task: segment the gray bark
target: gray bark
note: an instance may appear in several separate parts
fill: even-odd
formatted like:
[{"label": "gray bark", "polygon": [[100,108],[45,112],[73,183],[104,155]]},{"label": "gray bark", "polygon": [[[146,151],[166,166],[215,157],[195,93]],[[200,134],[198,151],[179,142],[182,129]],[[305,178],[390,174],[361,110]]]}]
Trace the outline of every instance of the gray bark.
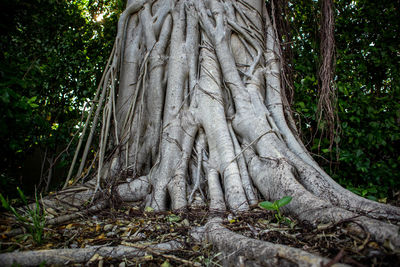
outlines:
[{"label": "gray bark", "polygon": [[[395,246],[400,247],[399,227],[381,219],[400,220],[400,208],[373,202],[354,195],[337,184],[314,161],[289,123],[293,119],[283,108],[284,91],[281,86],[280,56],[274,27],[262,0],[178,0],[131,0],[120,19],[115,47],[98,92],[99,104],[93,119],[95,125],[102,112],[103,120],[97,176],[91,183],[90,189],[67,197],[76,205],[87,200],[88,196],[104,189],[101,185],[119,177],[120,173],[133,173],[129,182],[119,181],[114,190],[126,201],[144,200],[145,205],[161,211],[169,209],[180,210],[187,208],[192,202],[194,194],[206,192],[210,210],[229,210],[236,212],[247,210],[258,201],[256,191],[260,192],[263,198],[273,201],[286,195],[293,196],[293,201],[283,210],[313,225],[323,222],[353,221],[355,232],[360,226],[379,242],[389,239]],[[254,255],[262,250],[267,256],[277,253],[286,260],[293,261],[298,257],[299,265],[315,265],[327,260],[313,257],[308,263],[299,263],[309,256],[299,251],[257,241],[240,241],[242,237],[222,230],[219,236],[208,233],[209,239],[223,249],[221,241],[243,246],[251,245],[246,255]],[[114,147],[109,161],[104,159],[109,147]],[[221,227],[211,222],[209,229]],[[90,147],[91,135],[85,148]]]}]

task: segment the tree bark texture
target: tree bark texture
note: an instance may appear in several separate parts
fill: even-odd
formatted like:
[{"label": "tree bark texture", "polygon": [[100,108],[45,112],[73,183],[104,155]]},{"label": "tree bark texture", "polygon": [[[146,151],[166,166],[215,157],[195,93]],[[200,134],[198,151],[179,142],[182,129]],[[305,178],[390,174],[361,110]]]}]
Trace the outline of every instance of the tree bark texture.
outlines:
[{"label": "tree bark texture", "polygon": [[[97,94],[88,121],[95,127],[101,120],[102,126],[98,152],[96,177],[86,184],[87,189],[69,195],[65,201],[79,205],[93,194],[110,190],[105,186],[114,180],[112,193],[117,194],[125,201],[143,200],[144,204],[158,210],[183,210],[192,204],[195,198],[202,198],[211,210],[245,211],[262,199],[275,200],[287,195],[293,197],[292,202],[283,208],[284,212],[311,225],[348,221],[355,232],[366,231],[379,242],[390,240],[395,246],[400,247],[399,227],[388,220],[400,221],[400,209],[362,198],[344,189],[328,176],[310,156],[293,128],[291,115],[284,107],[285,92],[282,88],[280,56],[275,26],[262,0],[130,0],[119,21],[115,45]],[[281,248],[265,245],[262,249],[271,249],[268,255],[292,261],[297,257],[306,259],[301,265],[316,265],[327,261],[321,258],[309,259],[298,250]],[[209,238],[222,248],[221,242],[234,243],[241,238],[221,230],[219,235]],[[94,133],[92,127],[81,159],[82,163],[77,176],[81,176]],[[208,228],[219,228],[214,223]]]},{"label": "tree bark texture", "polygon": [[[288,122],[292,120],[289,113],[284,110],[279,45],[273,21],[267,11],[264,1],[218,0],[197,1],[187,0],[163,0],[153,1],[137,0],[129,2],[119,21],[117,39],[97,96],[99,104],[95,112],[93,126],[102,116],[102,127],[98,157],[97,181],[93,191],[103,190],[101,185],[106,181],[120,177],[122,173],[130,173],[129,183],[120,184],[116,190],[123,199],[132,201],[143,199],[146,205],[158,210],[179,210],[188,207],[196,194],[202,196],[205,202],[213,200],[225,203],[227,208],[235,212],[247,210],[261,198],[275,200],[289,194],[294,199],[284,210],[301,220],[313,224],[350,220],[382,242],[388,238],[399,247],[398,227],[377,219],[399,219],[400,213],[399,208],[364,199],[344,189],[329,177],[312,158]],[[90,147],[91,136],[85,146]]]}]

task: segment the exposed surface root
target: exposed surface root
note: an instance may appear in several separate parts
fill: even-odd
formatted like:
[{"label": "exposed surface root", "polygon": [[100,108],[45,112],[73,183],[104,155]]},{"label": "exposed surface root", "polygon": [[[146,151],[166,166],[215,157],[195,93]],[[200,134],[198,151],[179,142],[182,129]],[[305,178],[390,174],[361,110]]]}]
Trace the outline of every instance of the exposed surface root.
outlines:
[{"label": "exposed surface root", "polygon": [[[250,149],[245,152],[247,156],[250,172],[257,187],[264,196],[269,199],[279,199],[285,195],[289,195],[293,197],[293,201],[285,209],[299,219],[310,224],[315,225],[319,223],[336,223],[344,220],[353,222],[361,227],[370,234],[377,240],[383,243],[389,239],[395,246],[400,247],[399,226],[394,225],[359,215],[333,205],[329,202],[319,198],[308,191],[295,179],[296,169],[284,159],[264,159],[262,162]],[[270,177],[275,177],[275,179],[270,179]]]},{"label": "exposed surface root", "polygon": [[[184,213],[177,213],[165,212],[161,213],[141,211],[138,207],[124,207],[120,211],[104,210],[90,216],[80,217],[60,225],[52,225],[45,229],[45,236],[44,243],[40,245],[34,244],[30,238],[23,239],[24,235],[13,237],[2,238],[0,244],[1,253],[18,248],[20,254],[28,250],[47,250],[51,247],[55,253],[67,249],[82,248],[82,251],[89,251],[93,248],[106,247],[128,251],[123,246],[139,248],[143,252],[136,254],[126,254],[125,258],[118,258],[120,254],[115,251],[116,258],[112,259],[110,254],[106,257],[94,257],[89,263],[119,264],[122,260],[129,264],[154,264],[159,265],[167,260],[173,265],[205,265],[209,263],[230,265],[235,258],[235,263],[244,262],[245,266],[269,262],[276,267],[275,263],[293,263],[290,255],[307,256],[302,262],[309,265],[309,259],[323,259],[340,257],[336,262],[359,266],[363,264],[368,266],[376,262],[384,266],[389,266],[400,260],[400,255],[387,242],[382,246],[377,243],[368,235],[362,237],[352,234],[351,224],[345,221],[335,224],[320,224],[315,227],[292,220],[292,224],[276,223],[272,212],[267,211],[256,208],[248,212],[235,215],[228,212],[209,211],[201,209],[191,209]],[[179,243],[179,248],[173,251],[161,253],[170,257],[161,256],[151,249],[156,244],[167,243],[171,241]],[[214,216],[224,218],[223,220],[207,224],[208,219]],[[0,230],[4,231],[6,222],[2,216]],[[253,254],[258,251],[258,246],[266,250],[260,254]],[[203,231],[192,231],[200,226]],[[204,241],[205,233],[208,237],[208,243]],[[234,239],[224,243],[232,235]],[[67,259],[73,263],[73,255]],[[238,244],[248,244],[242,247]],[[295,258],[295,264],[300,264]]]},{"label": "exposed surface root", "polygon": [[[218,250],[224,252],[224,265],[227,266],[320,266],[328,263],[331,260],[306,252],[303,250],[250,238],[233,232],[227,229],[220,224],[221,220],[213,217],[206,225],[206,232],[208,240],[217,247]],[[337,264],[336,266],[345,266],[347,265]]]},{"label": "exposed surface root", "polygon": [[170,241],[170,242],[153,245],[137,245],[136,247],[126,246],[118,246],[114,247],[104,246],[97,246],[85,248],[49,250],[19,252],[15,252],[0,254],[0,266],[10,266],[14,265],[23,266],[37,266],[44,263],[49,264],[64,265],[76,263],[89,263],[92,261],[97,261],[102,258],[122,259],[127,258],[144,256],[149,251],[153,251],[156,253],[167,253],[182,248],[178,242]]}]

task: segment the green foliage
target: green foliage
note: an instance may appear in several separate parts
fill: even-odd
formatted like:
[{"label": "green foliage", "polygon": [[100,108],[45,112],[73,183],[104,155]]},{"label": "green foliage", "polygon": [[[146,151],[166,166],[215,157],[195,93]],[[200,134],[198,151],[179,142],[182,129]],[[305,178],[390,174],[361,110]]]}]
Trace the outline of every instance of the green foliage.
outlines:
[{"label": "green foliage", "polygon": [[278,222],[285,222],[290,223],[290,220],[281,214],[280,208],[290,203],[292,199],[292,197],[290,196],[284,196],[284,197],[278,200],[276,200],[273,202],[266,201],[262,202],[259,203],[259,207],[260,207],[267,210],[276,211],[276,212],[275,216]]},{"label": "green foliage", "polygon": [[[83,106],[92,97],[106,61],[111,50],[116,32],[117,17],[123,7],[116,1],[94,1],[80,0],[70,1],[36,0],[28,1],[0,1],[0,32],[2,37],[0,41],[0,115],[0,137],[2,141],[0,147],[1,168],[0,172],[3,195],[17,183],[26,184],[25,189],[33,188],[39,177],[30,177],[25,180],[22,172],[26,158],[36,151],[47,152],[47,157],[57,156],[59,152],[66,148],[79,124]],[[59,157],[55,169],[68,165],[72,157],[71,153]],[[103,20],[98,22],[95,19],[98,14],[103,14]]]},{"label": "green foliage", "polygon": [[400,146],[400,56],[398,52],[400,48],[400,36],[398,32],[400,25],[400,18],[398,14],[398,5],[391,1],[358,1],[351,5],[345,6],[346,1],[337,5],[339,15],[337,21],[337,29],[341,34],[337,35],[339,56],[337,63],[338,88],[339,100],[338,106],[342,119],[343,134],[340,157],[341,177],[355,176],[352,180],[353,184],[362,184],[361,195],[381,198],[387,195],[389,188],[399,188],[400,184],[399,151],[396,147]]},{"label": "green foliage", "polygon": [[18,222],[22,224],[22,226],[26,228],[36,243],[41,244],[43,240],[44,229],[46,222],[44,209],[41,209],[37,194],[35,194],[35,203],[33,208],[28,207],[28,202],[26,197],[22,191],[18,186],[17,189],[18,193],[23,203],[26,207],[25,214],[22,214],[15,209],[12,205],[10,205],[9,201],[4,198],[4,197],[0,192],[0,200],[3,207],[4,208],[9,211],[14,215]]},{"label": "green foliage", "polygon": [[[400,147],[400,53],[400,36],[398,32],[400,26],[399,5],[393,1],[342,0],[335,1],[336,17],[335,26],[336,54],[337,58],[336,67],[337,107],[340,123],[341,132],[337,140],[338,146],[330,150],[328,140],[317,127],[316,111],[317,107],[317,74],[319,37],[318,33],[319,17],[319,7],[315,1],[294,0],[289,2],[289,18],[292,28],[292,47],[294,55],[294,81],[295,99],[293,107],[304,142],[315,158],[333,178],[352,191],[362,196],[375,200],[389,196],[400,187],[400,153],[396,147]],[[319,127],[324,127],[323,121]]]},{"label": "green foliage", "polygon": [[168,222],[177,222],[181,220],[181,217],[177,215],[173,214],[169,215],[166,217],[166,218]]}]

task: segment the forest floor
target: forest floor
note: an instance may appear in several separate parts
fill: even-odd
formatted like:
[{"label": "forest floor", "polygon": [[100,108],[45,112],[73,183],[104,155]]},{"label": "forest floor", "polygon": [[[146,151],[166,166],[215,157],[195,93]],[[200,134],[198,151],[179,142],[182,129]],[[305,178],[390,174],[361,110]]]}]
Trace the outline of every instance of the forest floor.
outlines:
[{"label": "forest floor", "polygon": [[[212,246],[205,241],[195,240],[191,234],[191,228],[203,226],[211,214],[203,208],[193,209],[181,213],[144,211],[136,207],[120,206],[117,210],[112,208],[95,214],[90,214],[63,224],[47,226],[44,233],[44,241],[40,244],[36,244],[30,235],[25,233],[10,237],[7,233],[19,226],[12,217],[5,213],[0,214],[0,253],[15,251],[72,248],[82,248],[92,246],[112,246],[123,245],[127,246],[140,244],[146,251],[146,256],[117,260],[106,258],[96,255],[88,262],[81,264],[92,266],[112,265],[117,266],[164,266],[162,267],[189,265],[198,266],[221,266],[223,261],[223,255],[217,251],[213,250]],[[346,230],[347,222],[331,225],[322,224],[315,228],[289,218],[292,222],[278,223],[272,212],[255,207],[249,212],[234,215],[229,213],[225,214],[225,220],[224,225],[229,229],[249,237],[294,247],[333,259],[331,263],[340,262],[355,266],[395,266],[400,263],[400,251],[395,249],[390,243],[380,244],[371,239],[369,235],[364,234],[357,236],[351,234]],[[183,245],[182,249],[164,254],[152,250],[148,245],[170,241],[177,240]]]}]

